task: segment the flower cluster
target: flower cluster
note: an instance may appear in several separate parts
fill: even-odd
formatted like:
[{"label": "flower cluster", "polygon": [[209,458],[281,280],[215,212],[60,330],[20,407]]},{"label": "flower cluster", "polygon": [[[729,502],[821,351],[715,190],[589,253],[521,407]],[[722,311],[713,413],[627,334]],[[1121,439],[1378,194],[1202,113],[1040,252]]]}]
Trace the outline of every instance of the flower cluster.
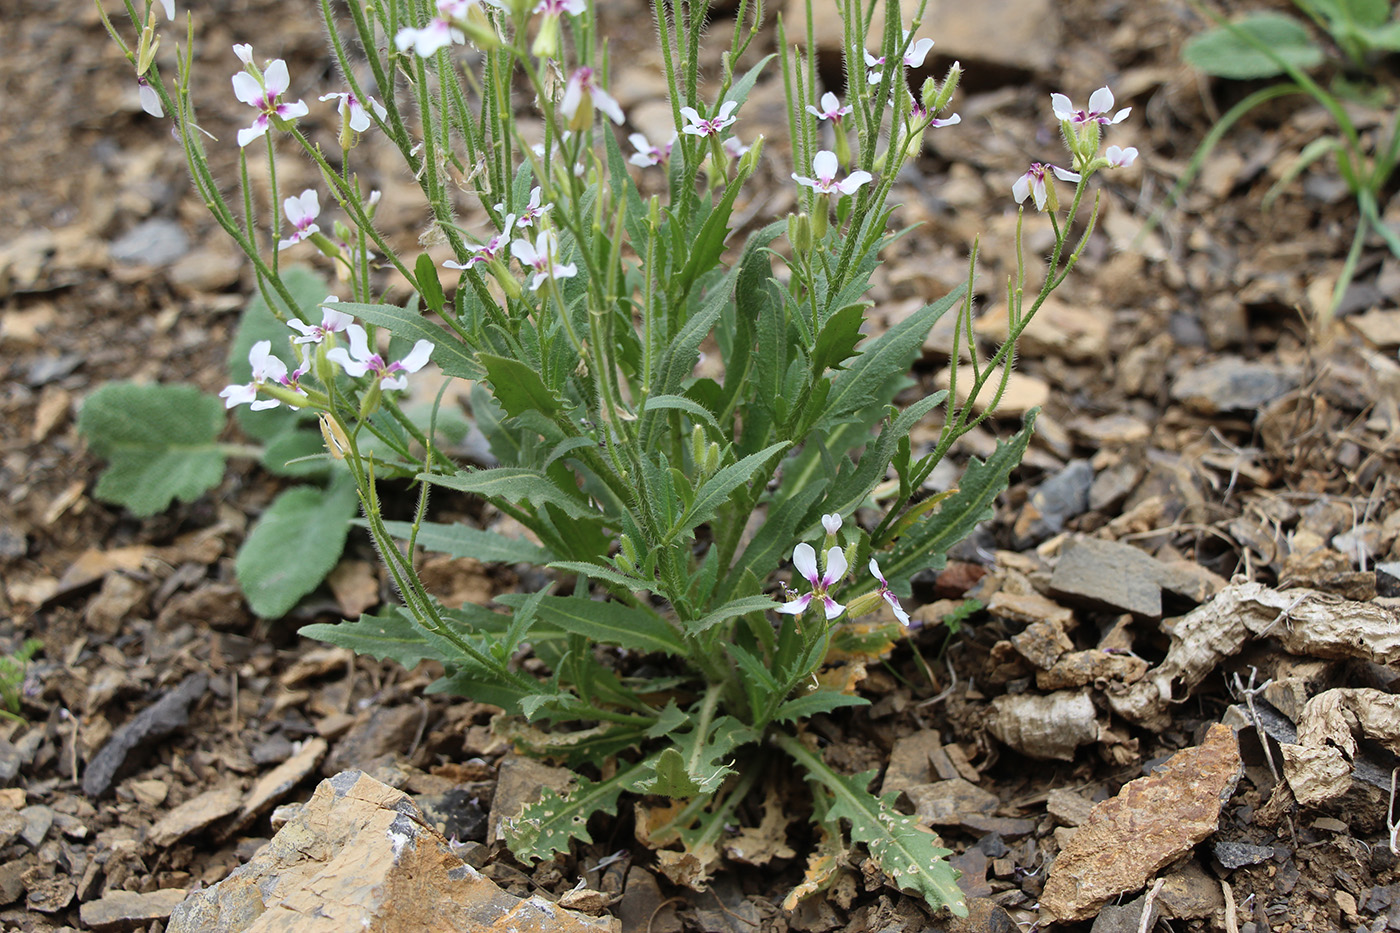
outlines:
[{"label": "flower cluster", "polygon": [[1087,108],[1077,110],[1067,95],[1055,93],[1050,96],[1053,114],[1060,122],[1065,143],[1074,160],[1074,170],[1047,163],[1033,162],[1028,170],[1015,181],[1011,190],[1017,202],[1022,203],[1030,196],[1037,210],[1058,210],[1058,202],[1051,174],[1060,180],[1077,184],[1087,175],[1102,168],[1124,168],[1132,165],[1139,153],[1135,147],[1110,146],[1099,156],[1102,128],[1120,123],[1130,115],[1131,107],[1114,111],[1115,98],[1110,88],[1105,85],[1091,94]]},{"label": "flower cluster", "polygon": [[821,516],[821,523],[826,534],[825,572],[818,572],[816,549],[805,542],[798,544],[793,552],[792,563],[797,572],[809,582],[810,592],[796,596],[777,608],[778,613],[797,615],[804,613],[814,600],[820,602],[827,620],[832,621],[848,610],[854,615],[864,615],[878,608],[880,601],[888,604],[901,625],[907,629],[913,627],[912,619],[902,607],[896,595],[891,592],[875,558],[871,558],[868,566],[871,574],[878,582],[877,590],[854,599],[848,606],[837,602],[830,592],[844,579],[849,566],[844,550],[836,541],[843,524],[841,516],[835,512]]}]

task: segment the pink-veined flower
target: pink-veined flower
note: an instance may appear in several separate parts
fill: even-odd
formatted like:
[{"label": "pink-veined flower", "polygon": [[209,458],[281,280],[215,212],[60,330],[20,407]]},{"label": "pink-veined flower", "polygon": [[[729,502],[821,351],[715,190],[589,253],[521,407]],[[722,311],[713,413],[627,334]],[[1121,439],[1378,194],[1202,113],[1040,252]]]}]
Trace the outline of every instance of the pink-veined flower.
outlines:
[{"label": "pink-veined flower", "polygon": [[871,173],[862,170],[854,171],[843,180],[838,181],[835,176],[840,167],[835,153],[829,150],[820,150],[813,159],[813,170],[816,178],[808,178],[792,172],[792,177],[800,184],[813,188],[817,193],[829,195],[835,194],[850,195],[872,179]]},{"label": "pink-veined flower", "polygon": [[558,244],[553,231],[541,230],[533,244],[526,238],[514,240],[511,244],[511,253],[524,266],[535,271],[530,287],[533,292],[547,279],[552,278],[557,279],[574,277],[577,273],[577,266],[571,262],[566,264],[557,262]]},{"label": "pink-veined flower", "polygon": [[1125,168],[1131,166],[1138,156],[1138,150],[1134,147],[1121,148],[1115,145],[1111,145],[1106,148],[1104,155],[1110,167],[1115,168]]},{"label": "pink-veined flower", "polygon": [[629,159],[629,163],[642,167],[650,167],[668,159],[677,137],[673,134],[671,140],[661,147],[652,145],[644,134],[637,132],[629,135],[628,139],[637,151]]},{"label": "pink-veined flower", "polygon": [[749,151],[751,147],[736,137],[732,136],[725,139],[720,147],[730,156],[736,159],[740,158]]},{"label": "pink-veined flower", "polygon": [[829,588],[838,583],[845,574],[848,566],[843,550],[839,547],[832,547],[827,551],[825,560],[826,568],[825,573],[818,574],[816,552],[812,546],[804,542],[797,545],[794,551],[792,560],[795,568],[809,583],[812,589],[810,593],[801,595],[777,608],[777,612],[797,615],[805,611],[812,600],[817,599],[821,600],[827,620],[833,620],[845,610],[844,606],[836,602],[828,593]]},{"label": "pink-veined flower", "polygon": [[1081,177],[1079,174],[1057,166],[1037,162],[1031,164],[1030,168],[1013,184],[1012,193],[1018,203],[1023,203],[1027,196],[1032,196],[1037,209],[1044,210],[1048,199],[1046,176],[1047,171],[1052,170],[1055,176],[1067,182],[1079,182]]},{"label": "pink-veined flower", "polygon": [[290,237],[279,241],[278,250],[285,250],[315,233],[319,232],[319,226],[314,222],[320,211],[318,195],[314,189],[306,189],[300,196],[287,198],[284,202],[284,211],[288,220],[293,225],[293,231]]},{"label": "pink-veined flower", "polygon": [[[911,103],[911,120],[915,122],[922,122],[928,115],[928,111],[918,99],[914,98]],[[960,124],[961,118],[959,114],[955,113],[947,118],[933,118],[928,125],[931,129]]]},{"label": "pink-veined flower", "polygon": [[371,126],[371,118],[365,106],[366,102],[382,122],[387,118],[387,109],[370,95],[363,104],[352,92],[335,92],[320,96],[319,100],[323,101],[339,99],[338,112],[344,123],[348,123],[349,129],[357,133],[362,133]]},{"label": "pink-veined flower", "polygon": [[821,110],[809,103],[805,109],[820,120],[830,120],[838,124],[843,117],[853,112],[853,108],[849,105],[843,106],[835,94],[831,92],[825,92],[820,100]]},{"label": "pink-veined flower", "polygon": [[738,105],[736,101],[731,100],[723,103],[714,117],[704,119],[695,108],[687,106],[679,110],[688,123],[681,128],[684,133],[697,136],[716,136],[725,128],[735,123],[737,118],[731,115]]},{"label": "pink-veined flower", "polygon": [[458,263],[453,260],[447,260],[442,263],[445,268],[457,270],[465,270],[476,264],[488,262],[498,258],[510,239],[510,235],[516,224],[516,217],[511,214],[506,216],[504,225],[501,231],[484,244],[480,244],[469,247],[473,254],[465,263]]},{"label": "pink-veined flower", "polygon": [[[542,191],[540,186],[534,186],[531,190],[528,203],[515,222],[516,228],[526,228],[532,226],[536,220],[552,209],[553,203],[541,204]],[[504,203],[495,206],[498,211],[504,209]]]},{"label": "pink-veined flower", "polygon": [[150,115],[159,118],[164,116],[163,107],[159,95],[143,76],[137,78],[139,98],[142,109]]},{"label": "pink-veined flower", "polygon": [[891,592],[875,558],[871,558],[868,566],[871,573],[880,583],[879,594],[890,606],[896,617],[905,628],[910,628],[913,624],[909,615],[902,607],[897,596]]},{"label": "pink-veined flower", "polygon": [[435,345],[427,340],[418,340],[407,356],[396,362],[386,362],[381,355],[370,348],[364,328],[357,324],[348,324],[346,331],[350,346],[348,351],[342,347],[337,347],[327,352],[326,358],[340,365],[349,376],[355,379],[371,373],[380,380],[380,388],[386,391],[407,389],[407,374],[417,372],[427,363]]},{"label": "pink-veined flower", "polygon": [[[238,100],[257,109],[259,113],[250,126],[238,131],[237,140],[240,147],[245,147],[254,140],[263,136],[273,124],[273,120],[292,120],[306,115],[310,110],[302,99],[290,104],[281,99],[290,86],[287,66],[284,60],[278,59],[270,63],[265,70],[261,80],[245,70],[232,76],[232,84]],[[251,61],[251,49],[241,52],[235,49],[241,60],[246,53]]]},{"label": "pink-veined flower", "polygon": [[438,15],[422,28],[408,27],[402,28],[395,36],[395,44],[400,53],[412,48],[419,57],[430,57],[442,48],[455,44],[463,44],[466,40],[466,34],[455,24],[466,20],[470,8],[481,0],[438,0],[436,6]]},{"label": "pink-veined flower", "polygon": [[[621,125],[625,119],[624,113],[616,100],[595,83],[595,70],[589,67],[580,67],[573,72],[568,81],[560,106],[561,112],[572,130],[574,120],[585,95],[591,100],[593,106],[604,113],[616,124]],[[577,127],[580,131],[585,127]]]},{"label": "pink-veined flower", "polygon": [[1076,110],[1068,96],[1059,93],[1051,94],[1052,108],[1057,119],[1070,122],[1077,126],[1082,126],[1090,122],[1096,122],[1102,125],[1116,124],[1127,118],[1132,108],[1124,108],[1109,116],[1114,104],[1114,96],[1109,87],[1105,86],[1092,93],[1087,110]]},{"label": "pink-veined flower", "polygon": [[[353,317],[345,312],[323,307],[322,321],[319,325],[310,324],[295,318],[288,319],[288,326],[299,332],[302,336],[293,339],[293,343],[300,345],[319,345],[336,333],[344,332],[353,321]],[[339,302],[337,295],[329,295],[323,300],[322,305]]]},{"label": "pink-veined flower", "polygon": [[254,343],[249,352],[252,382],[244,385],[228,385],[218,395],[225,400],[226,410],[241,404],[248,404],[254,412],[278,407],[282,403],[276,398],[258,399],[258,388],[265,385],[275,385],[301,393],[297,381],[309,369],[305,357],[298,369],[289,375],[286,364],[279,358],[271,354],[271,340],[265,340]]},{"label": "pink-veined flower", "polygon": [[[906,67],[913,68],[918,68],[922,66],[929,51],[935,43],[931,38],[922,38],[910,45],[903,57],[903,62]],[[887,60],[884,56],[876,56],[865,49],[864,56],[867,67],[871,69],[868,73],[867,79],[869,84],[878,84],[882,76],[881,71]],[[909,31],[903,31],[903,41],[907,41],[909,37]]]}]

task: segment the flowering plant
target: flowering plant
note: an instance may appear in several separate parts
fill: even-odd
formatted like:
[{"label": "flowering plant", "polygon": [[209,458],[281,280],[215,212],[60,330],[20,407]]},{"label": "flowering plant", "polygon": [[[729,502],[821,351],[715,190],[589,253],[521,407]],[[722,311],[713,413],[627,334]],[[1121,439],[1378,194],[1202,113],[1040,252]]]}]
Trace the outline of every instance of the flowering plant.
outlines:
[{"label": "flowering plant", "polygon": [[[259,114],[239,136],[242,201],[226,201],[193,118],[188,48],[168,84],[154,60],[153,17],[138,18],[137,78],[173,120],[201,197],[248,256],[283,339],[246,340],[247,378],[222,392],[226,405],[316,414],[329,461],[345,474],[404,605],[352,622],[306,626],[304,634],[410,665],[433,658],[447,670],[433,689],[470,696],[505,711],[497,726],[519,747],[581,769],[574,787],[527,806],[511,826],[511,848],[520,859],[547,858],[588,836],[588,815],[616,809],[622,793],[670,797],[676,806],[646,810],[646,834],[673,879],[703,883],[742,801],[789,760],[802,766],[827,843],[802,891],[816,890],[846,843],[865,845],[895,885],[965,914],[946,851],[888,798],[868,793],[873,774],[841,775],[823,760],[802,724],[810,716],[866,703],[855,691],[861,659],[881,655],[916,625],[904,606],[915,574],[942,566],[947,550],[987,517],[1030,439],[1035,413],[985,461],[971,460],[957,489],[928,497],[923,486],[955,442],[991,415],[1007,384],[1019,335],[1077,260],[1093,229],[1093,213],[1071,239],[1089,178],[1136,155],[1100,155],[1099,104],[1061,118],[1073,168],[1051,173],[1076,187],[1063,216],[1046,166],[1036,164],[1014,190],[1047,215],[1055,235],[1045,285],[1027,297],[1022,273],[1010,283],[1011,336],[985,357],[972,342],[972,290],[959,287],[880,334],[864,337],[868,283],[888,234],[893,180],[929,131],[947,127],[960,67],[910,93],[908,67],[922,63],[933,41],[901,29],[895,2],[878,36],[848,0],[847,101],[819,92],[811,57],[791,51],[778,26],[798,212],[737,236],[735,206],[759,165],[765,141],[745,129],[744,102],[773,55],[735,71],[759,31],[763,5],[742,0],[720,76],[702,92],[698,62],[707,4],[654,5],[674,132],[663,147],[634,132],[630,161],[618,143],[627,116],[612,94],[594,8],[580,0],[440,0],[434,5],[348,3],[352,43],[322,0],[333,53],[348,88],[319,98],[337,100],[343,121],[335,163],[296,123],[307,114],[281,59],[261,67],[243,46],[234,91]],[[445,257],[396,251],[375,223],[376,201],[351,169],[361,134],[385,133],[419,184]],[[548,568],[553,582],[541,590],[497,596],[498,607],[445,608],[414,571],[419,548]],[[489,442],[494,463],[469,465],[444,443],[438,406],[416,418],[400,398],[429,361],[449,377],[471,381],[471,418]],[[914,357],[940,315],[956,315],[953,387],[896,407]],[[314,189],[284,203],[289,237],[277,211],[279,150],[288,146],[313,161],[342,217],[327,236]],[[278,255],[312,248],[334,264],[347,300],[298,297]],[[429,508],[430,493],[478,496],[528,534],[434,523]],[[273,201],[260,207],[248,182],[254,141],[262,138]],[[489,222],[470,230],[459,224],[458,184],[467,178]],[[386,482],[414,487],[417,505],[400,515],[380,496]],[[924,418],[942,418],[935,447],[916,452],[909,431]],[[533,106],[517,111],[509,93],[518,78],[535,90]],[[698,372],[702,346],[722,365]],[[469,43],[480,70],[463,79]]]}]

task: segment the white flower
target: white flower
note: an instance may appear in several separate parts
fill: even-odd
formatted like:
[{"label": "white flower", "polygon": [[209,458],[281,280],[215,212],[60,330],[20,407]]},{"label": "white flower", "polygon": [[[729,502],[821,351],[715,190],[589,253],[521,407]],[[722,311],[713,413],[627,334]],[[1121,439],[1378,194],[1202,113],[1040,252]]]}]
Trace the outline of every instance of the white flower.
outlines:
[{"label": "white flower", "polygon": [[1076,110],[1068,96],[1057,93],[1051,95],[1053,111],[1058,120],[1070,122],[1077,126],[1082,126],[1090,122],[1096,122],[1102,125],[1116,124],[1127,118],[1132,108],[1125,108],[1114,113],[1111,117],[1108,115],[1114,104],[1114,96],[1109,87],[1105,86],[1092,93],[1087,110]]},{"label": "white flower", "polygon": [[436,6],[438,15],[422,28],[404,27],[395,36],[395,44],[400,53],[412,48],[419,57],[430,57],[442,48],[455,44],[463,44],[466,40],[465,34],[456,24],[466,21],[470,8],[481,0],[438,0]]},{"label": "white flower", "polygon": [[147,81],[144,77],[137,77],[139,97],[142,109],[150,115],[159,118],[164,116],[163,108],[160,97],[156,91]]},{"label": "white flower", "polygon": [[320,211],[318,195],[314,189],[307,189],[298,197],[287,198],[284,202],[284,212],[294,229],[291,237],[279,241],[278,250],[285,250],[315,233],[319,232],[319,226],[314,222]]},{"label": "white flower", "polygon": [[175,13],[175,7],[174,0],[160,0],[163,9],[166,15],[168,21],[174,19]]},{"label": "white flower", "polygon": [[582,15],[587,9],[587,0],[541,0],[532,12],[537,14],[558,15],[565,13],[572,15]]},{"label": "white flower", "polygon": [[[295,318],[287,320],[288,326],[303,335],[293,339],[293,343],[300,345],[310,344],[314,345],[322,343],[333,334],[345,331],[353,321],[353,317],[345,312],[323,307],[322,322],[318,325],[312,325]],[[336,295],[328,295],[321,304],[337,303],[340,299]]]},{"label": "white flower", "polygon": [[819,193],[828,195],[835,194],[851,195],[872,179],[871,173],[862,170],[853,172],[843,180],[837,181],[835,176],[839,168],[837,157],[831,150],[820,150],[813,159],[813,171],[817,177],[809,178],[792,173],[792,178],[801,184],[812,188]]},{"label": "white flower", "polygon": [[516,224],[516,217],[512,214],[506,216],[503,229],[486,243],[469,247],[473,254],[464,264],[451,260],[443,261],[443,267],[458,270],[465,270],[476,264],[492,261],[497,258],[507,242],[509,242],[512,230]]},{"label": "white flower", "polygon": [[257,399],[259,387],[272,384],[300,393],[297,381],[307,370],[305,359],[299,368],[289,376],[286,365],[281,359],[270,354],[271,340],[264,340],[254,343],[249,352],[252,382],[245,385],[229,385],[219,393],[219,397],[224,398],[226,410],[241,404],[248,404],[253,411],[260,411],[278,407],[282,403],[276,398]]},{"label": "white flower", "polygon": [[821,515],[821,522],[825,531],[829,535],[834,535],[839,532],[843,524],[841,516],[837,513],[831,513]]},{"label": "white flower", "polygon": [[1053,170],[1054,175],[1064,181],[1078,183],[1081,177],[1079,174],[1060,167],[1036,162],[1031,164],[1030,168],[1013,184],[1012,193],[1018,203],[1023,202],[1027,196],[1033,195],[1035,204],[1038,210],[1044,210],[1048,199],[1046,183],[1046,170]]},{"label": "white flower", "polygon": [[743,143],[736,137],[731,136],[725,139],[721,145],[722,149],[730,156],[736,159],[740,158],[749,151],[751,147]]},{"label": "white flower", "polygon": [[[321,101],[339,99],[338,112],[344,122],[348,122],[349,129],[357,133],[362,133],[370,127],[371,119],[365,107],[352,92],[334,92],[319,97]],[[365,100],[382,122],[387,118],[387,109],[371,96]]]},{"label": "white flower", "polygon": [[827,620],[833,620],[844,611],[846,607],[836,602],[827,591],[844,577],[848,566],[843,550],[839,547],[831,547],[826,554],[826,570],[824,574],[818,574],[815,550],[806,542],[796,545],[792,560],[795,568],[811,585],[812,591],[782,605],[776,611],[787,614],[802,614],[814,598],[821,599]]},{"label": "white flower", "polygon": [[237,57],[246,65],[251,65],[253,61],[252,50],[251,44],[245,43],[240,44],[234,44],[232,48]]},{"label": "white flower", "polygon": [[912,623],[910,617],[902,607],[897,597],[889,590],[887,582],[882,573],[875,558],[871,558],[868,566],[871,573],[878,580],[880,585],[879,594],[891,607],[896,617],[905,628],[911,627]]},{"label": "white flower", "polygon": [[[240,147],[245,147],[254,140],[264,135],[273,124],[273,120],[292,120],[306,115],[310,110],[302,100],[285,104],[281,99],[290,86],[288,70],[284,60],[278,59],[268,65],[261,79],[246,71],[239,72],[232,77],[233,87],[238,100],[259,110],[259,114],[249,127],[238,131],[237,138]],[[241,60],[245,53],[235,48]],[[247,50],[246,55],[251,56],[251,51]]]},{"label": "white flower", "polygon": [[1108,162],[1110,167],[1117,168],[1124,168],[1132,165],[1138,155],[1138,150],[1134,147],[1121,148],[1115,145],[1111,145],[1106,148],[1104,155]]},{"label": "white flower", "polygon": [[417,372],[427,363],[435,345],[427,340],[418,340],[408,355],[402,361],[387,363],[380,354],[369,349],[366,331],[359,324],[350,324],[345,328],[350,345],[349,351],[342,347],[337,347],[327,352],[326,358],[340,365],[349,376],[356,379],[370,373],[380,379],[380,387],[385,391],[406,389],[408,382],[405,374]]},{"label": "white flower", "polygon": [[551,230],[541,230],[533,244],[527,239],[516,239],[511,244],[511,253],[522,265],[535,271],[530,287],[532,291],[537,290],[544,281],[549,278],[557,279],[574,277],[578,273],[574,263],[562,264],[556,261],[558,249],[557,241]]},{"label": "white flower", "polygon": [[662,147],[653,146],[644,134],[637,132],[629,135],[628,140],[633,145],[637,152],[629,158],[629,163],[642,167],[654,166],[667,159],[670,154],[677,136],[673,134],[671,140]]},{"label": "white flower", "polygon": [[620,125],[626,120],[618,102],[594,82],[595,72],[591,67],[580,67],[573,72],[567,84],[560,108],[565,120],[572,125],[584,96],[587,95],[594,107],[606,114],[614,123]]},{"label": "white flower", "polygon": [[733,124],[737,118],[730,116],[737,107],[737,102],[731,100],[723,103],[714,117],[707,119],[702,117],[695,108],[687,106],[680,109],[680,113],[687,120],[687,125],[682,127],[682,132],[690,135],[701,136],[712,136],[717,135],[725,128]]},{"label": "white flower", "polygon": [[820,100],[821,110],[808,103],[806,110],[820,120],[831,120],[837,123],[845,116],[851,113],[853,109],[850,105],[842,106],[835,93],[825,92]]}]

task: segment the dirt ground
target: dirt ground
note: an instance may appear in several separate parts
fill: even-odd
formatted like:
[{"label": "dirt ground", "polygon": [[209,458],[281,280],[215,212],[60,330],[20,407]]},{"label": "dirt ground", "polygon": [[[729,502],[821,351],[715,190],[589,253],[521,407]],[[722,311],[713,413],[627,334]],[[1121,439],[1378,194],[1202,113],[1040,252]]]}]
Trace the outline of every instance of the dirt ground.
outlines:
[{"label": "dirt ground", "polygon": [[[1347,762],[1380,778],[1322,802],[1298,803],[1274,761],[1307,700],[1334,687],[1396,689],[1394,649],[1298,646],[1306,626],[1289,620],[1217,655],[1157,717],[1124,718],[1120,700],[1146,669],[1170,667],[1183,618],[1229,581],[1321,591],[1389,633],[1400,623],[1400,457],[1400,262],[1373,242],[1332,326],[1315,326],[1350,243],[1357,209],[1329,161],[1317,162],[1265,212],[1261,196],[1327,123],[1322,108],[1291,101],[1262,108],[1229,135],[1200,179],[1152,232],[1142,232],[1217,115],[1258,85],[1206,81],[1179,64],[1180,44],[1200,26],[1184,3],[1076,0],[1054,5],[1043,59],[1006,50],[966,61],[960,126],[939,131],[896,187],[896,223],[920,225],[886,253],[873,290],[875,327],[891,323],[957,284],[973,237],[982,236],[981,331],[993,337],[1012,265],[1013,181],[1029,161],[1058,155],[1047,95],[1063,90],[1078,101],[1107,81],[1133,113],[1112,137],[1142,151],[1138,166],[1104,179],[1101,225],[1081,264],[1028,336],[1008,408],[956,453],[964,461],[1015,429],[1026,406],[1045,406],[1031,450],[996,515],[942,574],[915,587],[924,618],[970,593],[991,606],[954,632],[928,624],[858,687],[873,705],[814,720],[827,760],[846,772],[881,767],[886,788],[958,781],[976,791],[930,822],[953,851],[975,911],[967,926],[930,914],[855,856],[829,891],[790,915],[777,906],[799,880],[814,839],[800,817],[786,829],[791,857],[723,869],[703,894],[671,885],[634,837],[630,812],[601,825],[573,857],[530,870],[483,841],[498,768],[510,750],[490,729],[491,707],[421,694],[433,672],[401,670],[297,638],[296,628],[391,598],[368,541],[353,537],[335,580],[280,620],[256,620],[236,589],[232,557],[246,530],[285,483],[238,459],[212,494],[145,521],[91,498],[101,463],[86,453],[75,424],[84,397],[111,379],[190,383],[217,393],[232,332],[252,290],[249,270],[195,200],[167,125],[140,112],[135,83],[91,6],[8,0],[0,37],[0,73],[8,118],[0,124],[0,576],[0,653],[33,636],[45,643],[24,686],[24,725],[0,720],[0,928],[29,931],[86,928],[80,908],[113,892],[185,889],[217,883],[272,835],[271,805],[305,799],[321,776],[361,767],[420,796],[470,788],[453,826],[477,865],[509,891],[557,897],[582,879],[611,896],[625,931],[1029,929],[1056,859],[1090,820],[1087,809],[1205,740],[1214,722],[1238,726],[1244,766],[1214,825],[1159,871],[1160,930],[1400,930],[1400,881],[1385,815],[1396,735],[1371,734],[1364,711]],[[230,142],[247,111],[228,93],[235,41],[287,59],[295,79],[335,89],[314,4],[220,0],[195,11],[201,75],[193,92],[224,178],[234,177]],[[1187,577],[1154,615],[1082,597],[1059,577],[1082,537],[1132,546]],[[1141,659],[1058,690],[1087,702],[1090,733],[1056,758],[1005,732],[1006,707],[1058,689],[1045,676],[1063,651]],[[320,739],[327,749],[276,800],[163,844],[153,829],[173,807],[218,788],[240,793]],[[93,794],[82,788],[89,764],[121,725],[191,683],[200,687],[185,720]],[[623,107],[638,115],[659,98],[644,2],[620,0],[606,14]],[[742,136],[766,133],[764,183],[738,213],[755,226],[793,206],[778,82],[758,88]],[[380,219],[394,242],[415,243],[423,217],[410,180],[372,149],[365,167],[385,193]],[[426,573],[446,597],[481,602],[519,585],[511,569],[436,558]],[[1065,930],[1138,930],[1144,880]],[[914,375],[930,389],[948,362],[948,335],[934,332]],[[1168,792],[1142,819],[1183,823],[1185,800]],[[327,106],[302,122],[313,138],[334,139],[338,120]],[[1025,640],[1043,624],[1060,652],[1038,665]],[[288,191],[315,180],[311,166],[286,160]],[[1365,132],[1380,132],[1382,114],[1356,110]],[[1031,250],[1045,246],[1045,227],[1027,222]],[[469,511],[442,498],[440,521]],[[110,929],[164,929],[132,918]]]}]

